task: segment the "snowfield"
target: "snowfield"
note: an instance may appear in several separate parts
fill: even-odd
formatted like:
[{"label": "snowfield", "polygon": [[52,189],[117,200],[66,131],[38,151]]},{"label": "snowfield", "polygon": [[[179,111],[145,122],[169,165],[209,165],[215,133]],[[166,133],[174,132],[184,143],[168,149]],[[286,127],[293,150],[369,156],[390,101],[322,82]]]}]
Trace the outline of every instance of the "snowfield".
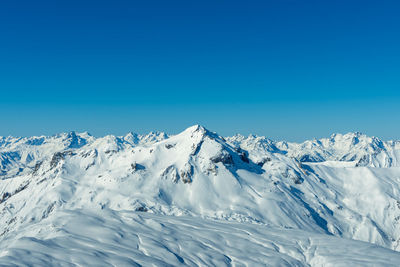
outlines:
[{"label": "snowfield", "polygon": [[84,266],[178,266],[182,265],[197,266],[347,266],[363,266],[368,265],[397,266],[400,261],[400,253],[368,243],[297,230],[267,227],[262,225],[210,220],[185,216],[177,217],[128,211],[114,211],[105,209],[95,212],[88,210],[63,210],[53,219],[29,226],[5,240],[6,246],[1,245],[0,266],[11,266],[15,263],[30,266],[69,266],[73,265]]},{"label": "snowfield", "polygon": [[199,266],[400,266],[400,214],[400,142],[382,140],[357,133],[337,134],[325,139],[307,141],[301,144],[273,141],[264,137],[239,135],[224,138],[196,124],[177,135],[169,136],[165,133],[153,132],[147,135],[130,134],[121,137],[111,136],[96,138],[87,133],[68,133],[47,137],[43,136],[26,138],[0,137],[0,266],[177,266],[182,265]]}]

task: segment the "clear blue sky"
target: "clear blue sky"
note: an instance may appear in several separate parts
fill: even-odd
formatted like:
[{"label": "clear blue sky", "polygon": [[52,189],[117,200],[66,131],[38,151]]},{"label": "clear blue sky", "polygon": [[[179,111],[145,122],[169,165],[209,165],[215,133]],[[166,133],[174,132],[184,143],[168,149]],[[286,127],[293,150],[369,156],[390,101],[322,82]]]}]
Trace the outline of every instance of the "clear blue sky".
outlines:
[{"label": "clear blue sky", "polygon": [[69,130],[88,131],[94,135],[121,134],[131,131],[142,133],[153,129],[176,133],[193,124],[201,124],[223,135],[255,133],[273,138],[299,141],[304,139],[327,136],[334,132],[358,131],[388,139],[400,139],[400,1],[231,1],[30,1],[4,0],[0,4],[0,135],[48,135]]}]

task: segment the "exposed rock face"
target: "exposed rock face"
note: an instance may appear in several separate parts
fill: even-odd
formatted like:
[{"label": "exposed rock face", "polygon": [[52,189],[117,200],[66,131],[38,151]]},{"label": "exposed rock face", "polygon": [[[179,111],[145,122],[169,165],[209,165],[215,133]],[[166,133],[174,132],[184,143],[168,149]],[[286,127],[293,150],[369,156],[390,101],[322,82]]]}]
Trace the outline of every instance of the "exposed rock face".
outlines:
[{"label": "exposed rock face", "polygon": [[133,206],[133,210],[140,212],[147,212],[148,210],[147,206],[146,205],[146,204],[141,201],[136,199],[133,203],[132,206]]},{"label": "exposed rock face", "polygon": [[218,163],[220,162],[224,164],[225,165],[232,165],[234,164],[232,156],[230,153],[224,150],[222,150],[219,154],[215,156],[210,159],[212,163]]},{"label": "exposed rock face", "polygon": [[1,198],[0,199],[0,204],[4,202],[10,197],[11,197],[11,193],[7,192],[4,192]]},{"label": "exposed rock face", "polygon": [[0,199],[0,204],[4,202],[11,197],[19,193],[27,188],[29,184],[29,182],[26,183],[21,185],[12,193],[6,192],[5,191]]},{"label": "exposed rock face", "polygon": [[240,148],[241,147],[236,148],[235,150],[238,154],[241,160],[246,163],[250,163],[250,161],[248,157],[248,153]]},{"label": "exposed rock face", "polygon": [[174,165],[171,165],[167,167],[161,175],[164,179],[170,179],[175,183],[177,183],[178,182],[180,177],[176,168]]},{"label": "exposed rock face", "polygon": [[174,147],[176,145],[174,144],[165,144],[165,148],[168,149],[170,149]]},{"label": "exposed rock face", "polygon": [[87,143],[86,139],[82,138],[76,134],[77,133],[73,131],[69,133],[68,133],[66,137],[65,138],[67,144],[67,148],[79,148],[87,144]]},{"label": "exposed rock face", "polygon": [[134,172],[142,170],[145,170],[145,166],[142,165],[135,162],[136,163],[132,163],[131,166],[132,171]]},{"label": "exposed rock face", "polygon": [[218,174],[217,166],[214,164],[210,164],[210,166],[206,169],[207,173],[207,174],[211,174],[216,175]]},{"label": "exposed rock face", "polygon": [[66,156],[70,156],[74,154],[73,153],[72,151],[65,151],[61,152],[56,152],[53,156],[51,160],[50,165],[51,168],[55,168],[61,160],[64,160]]},{"label": "exposed rock face", "polygon": [[145,207],[138,207],[134,210],[137,211],[142,212],[146,212],[149,210]]},{"label": "exposed rock face", "polygon": [[36,163],[33,169],[33,175],[36,175],[38,172],[42,164],[42,161],[40,161]]},{"label": "exposed rock face", "polygon": [[271,161],[271,158],[267,157],[264,157],[266,158],[262,158],[260,161],[259,160],[256,164],[261,167],[265,165],[264,164]]},{"label": "exposed rock face", "polygon": [[190,164],[188,163],[184,165],[184,166],[180,171],[180,176],[183,183],[190,183],[192,182],[193,170],[193,166]]},{"label": "exposed rock face", "polygon": [[371,160],[369,155],[364,155],[364,156],[360,158],[356,164],[356,167],[367,166],[370,162]]}]

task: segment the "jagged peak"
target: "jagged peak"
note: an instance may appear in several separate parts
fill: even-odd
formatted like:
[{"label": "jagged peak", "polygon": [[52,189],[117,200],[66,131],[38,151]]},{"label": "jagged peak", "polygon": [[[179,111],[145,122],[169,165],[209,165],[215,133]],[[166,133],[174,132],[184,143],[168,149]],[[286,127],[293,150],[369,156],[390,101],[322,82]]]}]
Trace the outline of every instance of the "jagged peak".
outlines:
[{"label": "jagged peak", "polygon": [[200,125],[194,125],[192,126],[185,129],[185,130],[175,136],[188,136],[191,138],[197,138],[201,139],[207,136],[211,138],[212,139],[224,139],[215,132],[213,132],[205,128],[204,126]]},{"label": "jagged peak", "polygon": [[147,134],[141,135],[139,136],[146,137],[151,137],[151,136],[164,138],[168,138],[168,136],[165,132],[161,131],[151,131]]},{"label": "jagged peak", "polygon": [[34,137],[44,137],[48,139],[53,138],[65,138],[63,139],[79,137],[81,138],[92,137],[92,135],[88,132],[86,131],[82,132],[78,132],[74,130],[72,130],[70,131],[58,133],[50,136],[41,135],[43,136],[31,136]]},{"label": "jagged peak", "polygon": [[74,131],[69,131],[71,132],[66,133],[64,137],[64,141],[67,142],[67,147],[70,148],[79,148],[87,144],[87,140],[86,139],[82,137]]},{"label": "jagged peak", "polygon": [[195,125],[191,126],[187,128],[183,131],[183,133],[188,132],[192,133],[199,132],[205,133],[209,131],[203,126],[198,124]]},{"label": "jagged peak", "polygon": [[76,133],[80,136],[86,138],[93,137],[93,135],[87,131],[83,131],[85,132]]},{"label": "jagged peak", "polygon": [[239,139],[243,139],[247,138],[243,135],[239,133],[237,133],[232,136],[229,137],[231,138]]},{"label": "jagged peak", "polygon": [[137,144],[139,141],[140,140],[139,137],[137,133],[130,132],[124,136],[123,137],[124,140],[129,143],[133,144]]},{"label": "jagged peak", "polygon": [[334,140],[340,138],[351,138],[358,137],[356,138],[365,137],[369,137],[361,132],[355,131],[357,132],[348,132],[344,134],[340,133],[333,133],[330,137],[329,139]]}]

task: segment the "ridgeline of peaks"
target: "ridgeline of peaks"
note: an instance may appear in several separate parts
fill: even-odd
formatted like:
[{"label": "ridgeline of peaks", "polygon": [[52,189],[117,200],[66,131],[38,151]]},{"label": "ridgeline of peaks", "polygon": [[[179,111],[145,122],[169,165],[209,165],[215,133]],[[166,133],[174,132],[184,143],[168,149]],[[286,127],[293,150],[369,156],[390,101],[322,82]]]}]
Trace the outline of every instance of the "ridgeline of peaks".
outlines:
[{"label": "ridgeline of peaks", "polygon": [[[201,139],[207,136],[214,139],[218,139],[218,143],[247,151],[257,161],[262,161],[265,155],[281,154],[302,162],[347,161],[356,161],[360,166],[371,165],[386,167],[397,166],[397,155],[392,152],[400,149],[400,141],[383,141],[376,137],[369,137],[359,132],[344,134],[334,134],[327,138],[309,140],[299,143],[280,141],[274,141],[263,136],[250,135],[246,137],[239,134],[231,137],[223,138],[199,125],[196,125],[188,128],[176,136],[191,138],[197,135]],[[138,146],[147,146],[168,139],[174,135],[169,136],[163,132],[152,132],[143,135],[130,132],[124,136],[117,136],[109,135],[104,137],[96,138],[87,133],[78,133],[72,132],[59,134],[52,136],[24,137],[0,137],[0,171],[3,175],[14,168],[32,167],[35,161],[50,157],[55,153],[64,150],[98,146],[103,148],[107,147],[111,150],[118,150]],[[381,160],[376,160],[378,154]]]},{"label": "ridgeline of peaks", "polygon": [[129,133],[124,136],[108,136],[96,138],[87,133],[65,133],[49,137],[44,136],[24,138],[0,137],[0,229],[4,229],[0,238],[12,237],[13,230],[55,215],[59,211],[86,208],[95,209],[129,210],[172,215],[187,215],[268,225],[285,228],[291,228],[372,242],[393,249],[400,249],[400,168],[390,168],[400,166],[400,143],[393,141],[387,142],[358,133],[336,134],[328,138],[306,141],[302,143],[276,142],[265,137],[237,135],[225,138],[199,125],[195,125],[176,135],[154,132],[144,135]]}]

